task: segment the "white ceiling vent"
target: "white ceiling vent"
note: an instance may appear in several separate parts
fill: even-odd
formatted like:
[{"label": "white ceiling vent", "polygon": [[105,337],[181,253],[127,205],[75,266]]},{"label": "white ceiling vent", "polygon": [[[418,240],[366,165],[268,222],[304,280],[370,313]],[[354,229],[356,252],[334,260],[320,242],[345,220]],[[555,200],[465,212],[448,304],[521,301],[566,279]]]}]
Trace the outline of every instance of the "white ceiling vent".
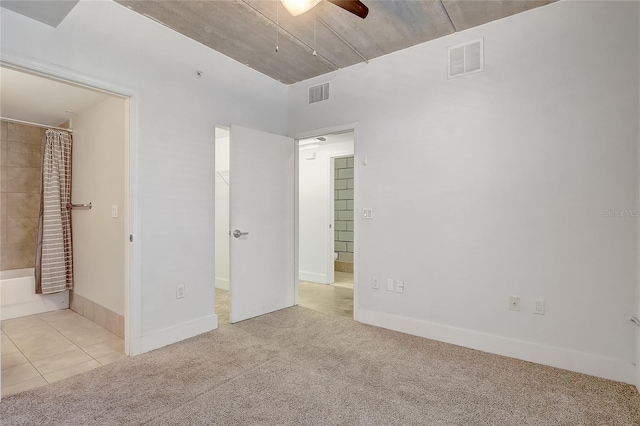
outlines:
[{"label": "white ceiling vent", "polygon": [[325,83],[320,85],[309,87],[308,92],[308,104],[324,101],[329,99],[329,87],[330,87],[329,83]]},{"label": "white ceiling vent", "polygon": [[449,79],[463,76],[483,71],[484,62],[483,59],[483,38],[456,45],[448,48],[448,77]]}]

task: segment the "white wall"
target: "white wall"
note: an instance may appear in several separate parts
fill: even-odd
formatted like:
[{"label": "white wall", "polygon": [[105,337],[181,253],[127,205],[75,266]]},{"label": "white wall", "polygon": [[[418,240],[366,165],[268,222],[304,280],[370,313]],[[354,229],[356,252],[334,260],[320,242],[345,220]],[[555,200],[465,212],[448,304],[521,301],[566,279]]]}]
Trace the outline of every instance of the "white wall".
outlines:
[{"label": "white wall", "polygon": [[229,184],[230,180],[229,173],[230,148],[229,139],[229,132],[224,129],[216,128],[215,164],[216,170],[215,187],[215,286],[220,289],[229,290],[229,277],[230,259],[229,254],[230,248],[229,233],[229,200]]},{"label": "white wall", "polygon": [[[323,144],[312,148],[300,147],[299,154],[299,280],[328,284],[332,283],[328,268],[329,262],[328,257],[329,253],[327,232],[331,220],[328,206],[330,194],[330,157],[341,154],[353,154],[353,141],[340,142]],[[315,159],[310,159],[315,152]]]},{"label": "white wall", "polygon": [[[273,80],[114,2],[81,1],[56,29],[4,9],[0,18],[2,56],[9,54],[44,62],[136,91],[138,98],[134,165],[136,172],[134,209],[138,212],[133,221],[138,230],[134,244],[140,255],[134,260],[141,280],[141,340],[134,352],[149,350],[216,327],[217,320],[214,314],[214,228],[211,222],[214,215],[214,125],[232,123],[280,134],[286,132],[286,87]],[[176,300],[177,284],[185,284],[186,296]],[[196,69],[203,72],[202,78],[196,78]]]},{"label": "white wall", "polygon": [[[125,222],[126,216],[125,189],[125,162],[128,133],[128,100],[120,98],[112,97],[88,109],[73,118],[73,174],[72,199],[74,203],[92,203],[92,210],[76,209],[72,211],[72,220],[74,247],[74,293],[92,301],[120,315],[124,315],[125,287]],[[118,218],[112,218],[112,205],[118,206]]]},{"label": "white wall", "polygon": [[[635,312],[638,275],[637,219],[633,217],[606,217],[605,210],[638,209],[638,4],[634,2],[560,2],[436,40],[289,87],[289,134],[358,121],[358,165],[366,155],[369,165],[358,168],[357,206],[374,208],[374,220],[358,221],[358,295],[356,313],[358,320],[462,345],[633,383],[635,330],[626,317]],[[462,78],[446,80],[446,47],[484,36],[485,72]],[[307,87],[328,81],[332,84],[331,101],[306,106]],[[404,295],[370,288],[371,277],[404,279]],[[546,316],[532,314],[534,298],[546,299]],[[508,295],[521,296],[521,312],[508,311]]]}]

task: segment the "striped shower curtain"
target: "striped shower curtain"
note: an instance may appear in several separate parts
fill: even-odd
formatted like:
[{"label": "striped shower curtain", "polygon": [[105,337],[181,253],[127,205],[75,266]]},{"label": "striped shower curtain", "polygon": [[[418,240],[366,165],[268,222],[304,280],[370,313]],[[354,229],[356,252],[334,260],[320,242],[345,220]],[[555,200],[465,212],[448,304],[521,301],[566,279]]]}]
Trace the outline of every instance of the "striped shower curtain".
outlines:
[{"label": "striped shower curtain", "polygon": [[35,266],[36,294],[50,294],[73,288],[73,258],[71,224],[71,175],[72,137],[69,132],[51,129],[47,130],[43,156],[41,196]]}]

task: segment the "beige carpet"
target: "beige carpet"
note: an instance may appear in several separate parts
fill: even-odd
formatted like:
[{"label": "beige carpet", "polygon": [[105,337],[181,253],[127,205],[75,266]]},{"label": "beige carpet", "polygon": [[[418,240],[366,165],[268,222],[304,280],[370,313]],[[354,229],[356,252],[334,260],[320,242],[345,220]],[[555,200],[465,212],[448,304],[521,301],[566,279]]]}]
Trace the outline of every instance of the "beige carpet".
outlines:
[{"label": "beige carpet", "polygon": [[639,425],[640,397],[632,386],[524,362],[363,325],[346,318],[331,316],[299,307],[295,307],[233,325],[222,319],[218,330],[137,357],[129,358],[41,388],[6,398],[0,404],[1,425],[110,425],[133,424],[166,425],[300,425]]}]

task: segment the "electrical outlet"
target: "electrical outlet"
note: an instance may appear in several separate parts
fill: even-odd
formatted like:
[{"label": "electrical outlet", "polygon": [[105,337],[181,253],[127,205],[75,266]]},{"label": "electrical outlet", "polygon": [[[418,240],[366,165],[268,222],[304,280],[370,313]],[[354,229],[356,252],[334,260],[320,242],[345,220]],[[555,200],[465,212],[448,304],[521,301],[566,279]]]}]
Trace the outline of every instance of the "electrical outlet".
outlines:
[{"label": "electrical outlet", "polygon": [[185,294],[185,286],[181,284],[182,285],[178,285],[176,289],[176,297],[177,299],[184,298]]},{"label": "electrical outlet", "polygon": [[535,314],[544,315],[545,313],[545,303],[544,299],[535,299],[534,302],[534,309],[533,313]]},{"label": "electrical outlet", "polygon": [[401,280],[396,280],[395,285],[395,291],[398,293],[403,293],[404,291],[404,282]]},{"label": "electrical outlet", "polygon": [[378,288],[379,290],[379,286],[378,279],[376,277],[373,277],[372,280],[372,288],[377,290]]},{"label": "electrical outlet", "polygon": [[513,311],[520,311],[520,297],[518,296],[510,296],[509,299],[509,309]]},{"label": "electrical outlet", "polygon": [[111,216],[113,218],[118,218],[119,214],[118,209],[118,205],[112,205]]},{"label": "electrical outlet", "polygon": [[387,291],[394,291],[395,289],[395,283],[393,279],[387,279]]}]

